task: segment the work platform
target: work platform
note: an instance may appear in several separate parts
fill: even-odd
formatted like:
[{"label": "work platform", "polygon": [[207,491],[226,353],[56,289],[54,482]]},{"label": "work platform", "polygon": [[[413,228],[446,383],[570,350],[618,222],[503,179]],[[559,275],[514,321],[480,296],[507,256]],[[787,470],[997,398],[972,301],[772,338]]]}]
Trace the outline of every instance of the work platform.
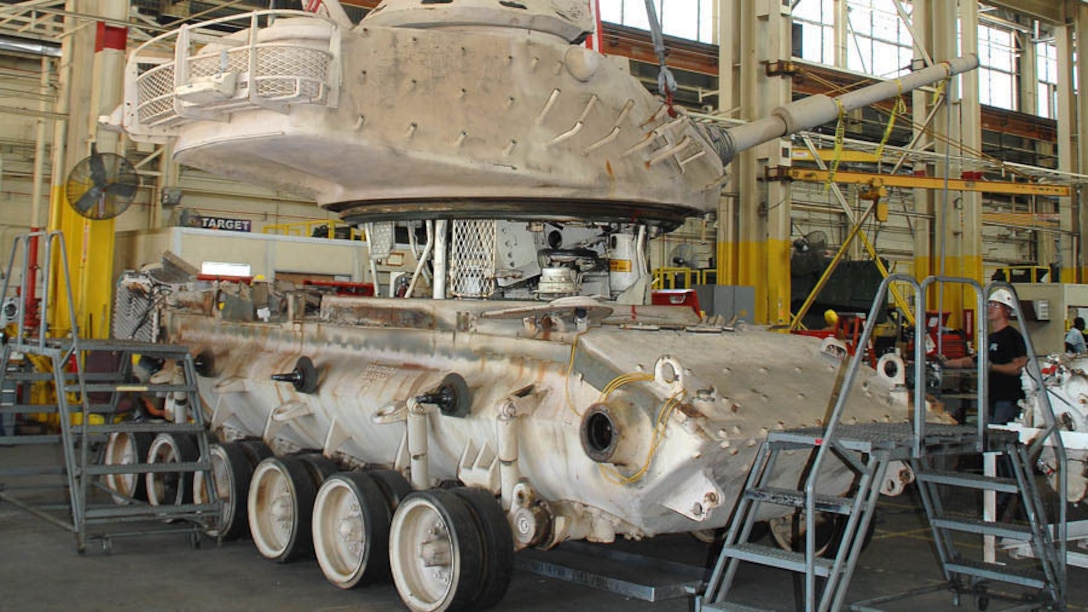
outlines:
[{"label": "work platform", "polygon": [[[201,531],[215,531],[222,509],[210,473],[212,469],[209,440],[197,388],[196,367],[187,347],[121,340],[80,338],[73,305],[63,236],[57,232],[38,232],[16,238],[4,278],[10,280],[19,249],[23,249],[20,295],[35,297],[28,285],[30,253],[44,241],[45,268],[62,270],[56,296],[44,287],[40,302],[30,298],[20,301],[13,333],[0,348],[0,388],[5,391],[0,411],[12,424],[0,437],[0,445],[40,446],[49,450],[38,464],[18,464],[0,460],[0,500],[74,533],[78,552],[85,552],[89,537],[99,538],[108,551],[113,538],[156,531],[184,531],[193,545],[200,543]],[[47,312],[58,297],[67,302],[71,335],[52,338],[45,321],[33,321],[28,311]],[[28,494],[42,488],[63,490],[64,503],[38,504]],[[146,414],[142,405],[159,399],[169,409],[162,414]],[[136,372],[139,362],[145,362],[163,375]],[[154,528],[132,529],[133,523],[158,520]],[[19,426],[40,428],[37,434],[14,431]],[[104,503],[94,493],[97,489],[109,493]],[[6,279],[0,295],[8,295]]]},{"label": "work platform", "polygon": [[[733,591],[742,564],[761,565],[794,573],[798,609],[823,612],[847,607],[849,586],[868,536],[879,495],[902,489],[908,479],[916,482],[947,588],[957,604],[964,593],[977,598],[980,610],[989,606],[988,590],[999,584],[1021,588],[1016,600],[1024,606],[1064,609],[1067,602],[1067,463],[1060,428],[1044,391],[1038,409],[1043,425],[1035,438],[1022,441],[1016,432],[987,426],[987,387],[983,384],[976,398],[977,423],[973,427],[927,422],[926,358],[922,342],[915,342],[912,419],[907,423],[842,424],[843,410],[866,351],[859,350],[841,365],[831,411],[823,427],[770,432],[753,463],[707,587],[695,603],[696,612],[763,609],[762,601],[746,602]],[[893,283],[909,285],[916,301],[914,338],[923,338],[928,288],[945,284],[967,285],[976,296],[976,312],[982,312],[992,292],[1012,289],[1006,286],[982,287],[971,279],[930,277],[920,283],[905,275],[891,275],[884,280],[872,305],[858,346],[867,346]],[[792,532],[784,535],[793,550],[749,542],[764,505],[792,509]],[[1035,559],[1026,568],[996,560],[992,548],[995,538],[1014,538],[1026,544]],[[777,483],[776,461],[782,452],[805,454],[808,458],[805,472],[794,489]],[[1036,483],[1035,465],[1043,448],[1053,453],[1059,486],[1056,499]],[[995,457],[1002,470],[984,476],[950,469],[950,459]],[[945,501],[949,490],[982,491],[987,499],[967,513],[950,511]],[[1027,372],[1041,383],[1043,377],[1029,337],[1021,330],[1028,358]],[[823,484],[836,472],[852,472],[853,481],[844,493]],[[1003,497],[1008,514],[1018,507],[1025,520],[1012,524],[995,513],[995,500]],[[875,367],[892,367],[904,392],[908,391],[902,361],[882,359]],[[980,381],[986,380],[988,354],[983,350],[975,357]],[[982,347],[988,346],[986,323],[979,320],[975,336]],[[956,537],[966,534],[982,539],[976,546],[964,546]],[[1014,312],[1023,321],[1023,311],[1013,296]],[[894,595],[877,598],[882,604],[896,600]]]}]

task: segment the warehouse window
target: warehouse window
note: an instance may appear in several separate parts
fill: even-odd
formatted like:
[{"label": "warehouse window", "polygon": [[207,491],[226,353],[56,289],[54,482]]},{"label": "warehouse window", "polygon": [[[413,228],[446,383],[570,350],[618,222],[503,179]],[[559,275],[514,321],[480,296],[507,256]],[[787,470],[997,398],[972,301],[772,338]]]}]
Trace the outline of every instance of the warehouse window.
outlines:
[{"label": "warehouse window", "polygon": [[[656,0],[656,10],[664,35],[710,43],[716,42],[716,30],[713,6],[715,0]],[[599,0],[600,20],[631,27],[648,30],[649,24],[644,0]]]},{"label": "warehouse window", "polygon": [[[913,56],[912,39],[908,29],[900,18],[892,0],[855,0],[848,3],[848,31],[847,68],[882,77],[897,77],[909,72]],[[904,2],[903,6],[909,16],[912,9],[910,4]]]},{"label": "warehouse window", "polygon": [[1057,46],[1050,42],[1036,42],[1038,69],[1038,105],[1037,112],[1039,116],[1054,119],[1057,114],[1057,87],[1058,79]]},{"label": "warehouse window", "polygon": [[806,60],[829,65],[834,65],[834,0],[800,0],[793,9],[792,14],[796,32],[796,26],[800,26],[801,38],[801,57]]},{"label": "warehouse window", "polygon": [[979,61],[980,103],[1010,110],[1017,110],[1016,75],[1017,56],[1014,33],[1010,29],[983,24],[979,24]]}]

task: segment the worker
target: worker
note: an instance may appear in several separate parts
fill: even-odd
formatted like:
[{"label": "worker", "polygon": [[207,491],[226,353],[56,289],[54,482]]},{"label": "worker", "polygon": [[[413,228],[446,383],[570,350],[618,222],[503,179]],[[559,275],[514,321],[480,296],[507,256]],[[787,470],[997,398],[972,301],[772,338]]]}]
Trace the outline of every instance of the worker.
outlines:
[{"label": "worker", "polygon": [[[987,316],[991,329],[988,339],[989,372],[988,376],[989,422],[995,424],[1006,424],[1019,414],[1018,404],[1023,395],[1020,376],[1027,362],[1025,342],[1017,329],[1011,326],[1009,320],[1014,308],[1013,294],[1006,289],[998,289],[991,294],[987,306]],[[974,367],[977,363],[972,355],[960,358],[943,360],[946,367]]]},{"label": "worker", "polygon": [[1074,319],[1073,326],[1068,332],[1065,338],[1065,352],[1073,354],[1082,354],[1088,352],[1084,336],[1085,322],[1083,318],[1078,316]]}]

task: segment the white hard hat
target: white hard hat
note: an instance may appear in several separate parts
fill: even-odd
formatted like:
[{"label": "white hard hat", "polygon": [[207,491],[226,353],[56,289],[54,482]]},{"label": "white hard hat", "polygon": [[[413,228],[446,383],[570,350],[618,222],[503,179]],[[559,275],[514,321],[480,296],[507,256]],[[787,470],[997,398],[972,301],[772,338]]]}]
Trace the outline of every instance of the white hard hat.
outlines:
[{"label": "white hard hat", "polygon": [[1006,306],[1011,309],[1014,309],[1014,299],[1012,294],[1008,289],[999,288],[992,293],[989,298],[988,302],[995,302]]}]

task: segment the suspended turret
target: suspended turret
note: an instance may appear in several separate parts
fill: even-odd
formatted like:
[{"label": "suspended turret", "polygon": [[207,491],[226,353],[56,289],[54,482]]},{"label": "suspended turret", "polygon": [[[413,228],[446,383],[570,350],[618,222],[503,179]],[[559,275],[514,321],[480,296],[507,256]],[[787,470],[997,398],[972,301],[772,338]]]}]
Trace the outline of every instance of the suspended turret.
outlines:
[{"label": "suspended turret", "polygon": [[[501,218],[640,222],[671,229],[688,217],[716,210],[727,165],[738,151],[835,119],[838,114],[954,75],[978,65],[973,57],[948,62],[834,99],[816,95],[778,109],[771,117],[729,130],[697,123],[682,110],[653,95],[620,64],[580,44],[592,27],[585,2],[462,0],[439,3],[387,0],[353,26],[333,2],[329,17],[300,13],[269,20],[254,13],[247,29],[226,35],[202,26],[187,26],[136,49],[129,61],[123,125],[134,139],[174,139],[177,162],[312,198],[350,223],[423,218]],[[175,42],[174,61],[163,61],[159,44]]]}]

